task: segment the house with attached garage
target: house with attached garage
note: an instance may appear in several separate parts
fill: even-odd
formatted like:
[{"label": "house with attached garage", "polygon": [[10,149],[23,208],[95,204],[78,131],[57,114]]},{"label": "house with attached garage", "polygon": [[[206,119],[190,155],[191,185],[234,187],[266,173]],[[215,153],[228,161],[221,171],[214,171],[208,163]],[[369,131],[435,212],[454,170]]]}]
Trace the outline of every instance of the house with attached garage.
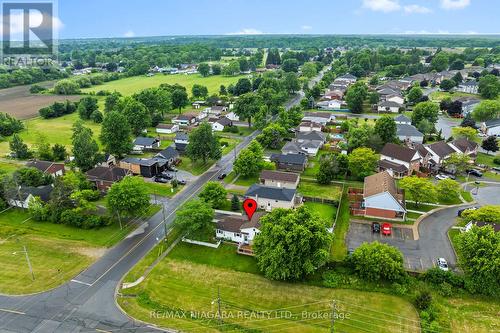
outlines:
[{"label": "house with attached garage", "polygon": [[156,149],[160,147],[161,142],[158,138],[142,137],[138,137],[134,140],[133,145],[133,150],[136,151],[149,150]]},{"label": "house with attached garage", "polygon": [[419,131],[416,127],[410,124],[396,124],[397,129],[396,134],[399,140],[408,144],[416,143],[420,144],[423,143],[424,135],[424,134]]},{"label": "house with attached garage", "polygon": [[323,128],[323,125],[320,123],[318,123],[310,121],[302,121],[297,128],[297,131],[300,132],[312,132],[316,131],[317,132],[321,132]]},{"label": "house with attached garage", "polygon": [[349,84],[353,84],[357,81],[357,77],[349,73],[348,73],[346,74],[345,74],[336,78],[334,81],[341,82],[346,82]]},{"label": "house with attached garage", "polygon": [[500,117],[496,119],[490,120],[482,123],[481,126],[481,132],[489,136],[500,136]]},{"label": "house with attached garage", "polygon": [[324,126],[328,123],[335,121],[335,116],[333,113],[329,112],[305,112],[304,116],[302,120],[303,121],[308,121],[322,124]]},{"label": "house with attached garage", "polygon": [[449,145],[445,141],[440,141],[429,145],[425,148],[430,152],[431,156],[430,164],[432,168],[436,170],[440,168],[444,160],[448,158],[451,154],[456,153],[456,150]]},{"label": "house with attached garage", "polygon": [[226,113],[226,117],[232,121],[240,121],[240,120],[239,116],[234,112],[232,111],[227,114]]},{"label": "house with attached garage", "polygon": [[212,130],[215,131],[222,131],[227,127],[233,126],[233,122],[228,118],[227,117],[223,117],[218,119],[214,119],[211,121],[208,122],[212,124]]},{"label": "house with attached garage", "polygon": [[479,146],[476,142],[470,141],[464,138],[460,138],[462,139],[457,139],[449,143],[450,147],[452,148],[458,153],[464,154],[474,159],[477,157],[477,151]]},{"label": "house with attached garage", "polygon": [[342,101],[341,100],[333,99],[332,100],[322,101],[321,101],[315,104],[318,109],[327,110],[335,110],[340,109],[342,105]]},{"label": "house with attached garage", "polygon": [[260,183],[265,186],[272,187],[296,189],[299,183],[300,179],[300,175],[296,173],[285,172],[268,170],[263,170],[259,177]]},{"label": "house with attached garage", "polygon": [[395,94],[390,94],[385,97],[385,101],[397,103],[398,105],[403,106],[404,104],[404,99],[401,95]]},{"label": "house with attached garage", "polygon": [[378,112],[383,112],[398,113],[400,109],[401,105],[395,102],[389,101],[383,101],[378,103],[377,108]]},{"label": "house with attached garage", "polygon": [[304,140],[300,143],[296,138],[294,140],[287,142],[281,150],[283,154],[306,154],[310,156],[316,156],[323,144],[323,142],[315,140]]},{"label": "house with attached garage", "polygon": [[175,137],[174,139],[175,149],[180,152],[184,152],[186,148],[189,143],[189,136],[187,133],[183,132],[178,132]]},{"label": "house with attached garage", "polygon": [[155,157],[156,157],[167,160],[168,166],[176,165],[179,160],[180,156],[178,151],[174,148],[170,146],[156,154]]},{"label": "house with attached garage", "polygon": [[391,143],[387,143],[383,148],[380,155],[380,159],[378,163],[378,167],[379,171],[387,171],[393,178],[400,178],[411,175],[415,171],[419,171],[420,167],[421,156],[418,151],[407,147]]},{"label": "house with attached garage", "polygon": [[296,140],[301,143],[303,142],[310,141],[320,141],[321,143],[325,143],[326,141],[326,134],[319,131],[311,131],[309,132],[300,132],[296,133]]},{"label": "house with attached garage", "polygon": [[178,130],[179,132],[179,125],[175,124],[158,124],[156,127],[156,133],[163,134],[172,134],[177,132]]},{"label": "house with attached garage", "polygon": [[65,171],[65,165],[62,163],[57,163],[49,161],[38,160],[34,160],[26,163],[26,167],[33,168],[35,168],[39,170],[45,174],[55,177],[64,175]]},{"label": "house with attached garage", "polygon": [[168,165],[168,161],[162,158],[156,157],[145,159],[136,158],[132,157],[128,157],[120,161],[119,166],[124,169],[128,170],[134,174],[149,178],[153,177],[162,172],[166,169]]},{"label": "house with attached garage", "polygon": [[266,213],[262,212],[257,212],[253,214],[252,219],[248,220],[247,216],[231,216],[233,215],[226,216],[216,224],[216,238],[241,244],[252,244],[253,241],[256,235],[260,233],[260,218]]},{"label": "house with attached garage", "polygon": [[342,91],[338,90],[328,90],[322,95],[322,99],[329,100],[342,100],[344,94]]},{"label": "house with attached garage", "polygon": [[395,181],[387,171],[383,171],[376,174],[364,178],[363,197],[364,216],[369,216],[383,218],[405,218],[406,212],[404,196],[404,192],[397,188]]},{"label": "house with attached garage", "polygon": [[30,203],[35,197],[39,197],[43,202],[48,202],[50,198],[50,195],[53,189],[53,185],[44,185],[46,186],[32,187],[28,187],[20,186],[16,194],[12,196],[12,199],[8,199],[7,201],[10,206],[27,209]]},{"label": "house with attached garage", "polygon": [[105,167],[99,166],[89,170],[85,173],[86,177],[89,182],[93,183],[96,189],[104,193],[115,183],[121,181],[125,177],[132,174],[129,170],[118,167]]},{"label": "house with attached garage", "polygon": [[247,190],[245,194],[245,198],[250,198],[254,199],[257,203],[259,209],[262,209],[267,211],[271,211],[276,208],[281,208],[290,209],[295,207],[299,204],[301,200],[296,196],[296,189],[287,188],[281,187],[277,187],[265,186],[258,184],[254,184]]},{"label": "house with attached garage", "polygon": [[187,114],[182,114],[172,119],[172,123],[181,126],[188,126],[193,124],[196,123],[197,119],[196,115],[195,114],[191,114],[185,113]]},{"label": "house with attached garage", "polygon": [[302,172],[306,168],[307,162],[307,157],[305,154],[291,153],[289,154],[271,154],[270,160],[276,164],[276,168],[279,170],[291,171],[296,172]]},{"label": "house with attached garage", "polygon": [[227,106],[221,106],[218,105],[214,106],[208,107],[203,110],[203,113],[207,115],[208,116],[212,116],[219,117],[222,113],[227,112],[228,109]]},{"label": "house with attached garage", "polygon": [[394,118],[395,123],[398,124],[404,124],[411,125],[411,119],[402,114],[401,114]]}]

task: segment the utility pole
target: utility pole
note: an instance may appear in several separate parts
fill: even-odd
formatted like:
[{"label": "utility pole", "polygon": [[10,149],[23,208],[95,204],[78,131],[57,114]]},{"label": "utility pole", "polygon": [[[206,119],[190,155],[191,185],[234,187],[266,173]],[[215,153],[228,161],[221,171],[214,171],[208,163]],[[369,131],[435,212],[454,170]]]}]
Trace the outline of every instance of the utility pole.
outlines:
[{"label": "utility pole", "polygon": [[[26,259],[30,272],[32,281],[36,280],[35,279],[34,273],[33,270],[29,256],[29,254],[25,245],[23,245],[23,251],[22,251],[25,255]],[[11,253],[14,255],[15,255],[18,253],[16,252]]]},{"label": "utility pole", "polygon": [[330,332],[333,333],[335,332],[334,326],[335,322],[336,312],[336,301],[334,300],[332,301],[331,316],[331,323]]}]

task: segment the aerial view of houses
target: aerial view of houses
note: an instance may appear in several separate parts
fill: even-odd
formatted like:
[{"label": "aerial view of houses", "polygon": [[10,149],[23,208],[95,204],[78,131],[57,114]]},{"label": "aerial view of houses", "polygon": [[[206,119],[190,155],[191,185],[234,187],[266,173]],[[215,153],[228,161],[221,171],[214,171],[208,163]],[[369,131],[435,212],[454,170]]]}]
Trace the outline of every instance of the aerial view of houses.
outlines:
[{"label": "aerial view of houses", "polygon": [[500,39],[493,27],[499,7],[494,1],[472,0],[407,1],[403,0],[316,1],[301,7],[292,2],[234,1],[219,2],[143,1],[139,6],[128,1],[73,1],[56,4],[50,1],[2,4],[4,24],[0,76],[0,332],[283,332],[477,333],[498,331],[500,324]]}]

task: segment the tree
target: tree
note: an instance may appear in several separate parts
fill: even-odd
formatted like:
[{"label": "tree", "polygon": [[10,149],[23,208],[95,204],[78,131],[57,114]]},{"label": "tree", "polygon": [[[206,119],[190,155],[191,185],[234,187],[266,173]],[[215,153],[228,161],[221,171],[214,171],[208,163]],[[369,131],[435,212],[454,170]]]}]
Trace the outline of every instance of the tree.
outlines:
[{"label": "tree", "polygon": [[496,119],[500,117],[500,101],[492,100],[484,100],[479,103],[472,112],[472,116],[476,121],[480,122],[484,122],[489,120]]},{"label": "tree", "polygon": [[17,184],[24,186],[32,187],[36,187],[50,184],[53,182],[53,178],[51,175],[45,174],[41,171],[36,168],[30,167],[24,167],[17,170],[13,173],[13,178]]},{"label": "tree", "polygon": [[34,145],[38,158],[42,160],[46,160],[50,161],[53,160],[52,151],[51,152],[51,147],[47,140],[47,137],[41,133],[37,133],[37,141]]},{"label": "tree", "polygon": [[207,182],[203,189],[199,194],[199,198],[205,202],[211,205],[211,207],[215,209],[219,209],[223,207],[226,200],[227,192],[225,188],[221,184],[217,182]]},{"label": "tree", "polygon": [[472,221],[478,221],[490,223],[500,223],[500,205],[487,205],[474,209],[470,209],[463,212],[461,217],[467,222]]},{"label": "tree", "polygon": [[415,176],[405,177],[399,181],[399,186],[406,191],[408,200],[413,200],[417,208],[421,202],[435,202],[437,195],[435,187],[430,180],[426,178],[422,178]]},{"label": "tree", "polygon": [[441,202],[446,202],[451,203],[456,201],[459,199],[461,188],[460,184],[456,181],[448,178],[448,179],[439,180],[436,187],[437,195]]},{"label": "tree", "polygon": [[449,79],[445,79],[441,82],[440,87],[443,91],[449,91],[456,86],[456,82],[453,80]]},{"label": "tree", "polygon": [[327,262],[331,237],[326,228],[324,223],[316,213],[312,213],[307,207],[301,207],[295,210],[276,209],[260,218],[261,231],[254,240],[254,249],[258,266],[267,278],[275,280],[296,280],[313,273]]},{"label": "tree", "polygon": [[463,119],[460,125],[462,127],[466,127],[477,128],[476,123],[472,117],[472,115],[471,113],[467,113]]},{"label": "tree", "polygon": [[463,77],[461,73],[462,72],[457,72],[452,78],[452,79],[455,83],[455,85],[458,85],[463,82]]},{"label": "tree", "polygon": [[380,99],[380,95],[376,92],[371,92],[369,95],[369,103],[373,105],[378,103]]},{"label": "tree", "polygon": [[[148,111],[151,117],[154,115],[159,113],[163,116],[165,112],[171,111],[172,107],[172,97],[171,93],[169,89],[161,88],[147,88],[138,93],[131,96],[136,100],[144,105]],[[183,87],[178,89],[184,90]]]},{"label": "tree", "polygon": [[497,152],[499,149],[497,138],[494,136],[489,136],[489,137],[483,140],[481,147],[488,152],[487,153],[488,155],[490,151],[493,152]]},{"label": "tree", "polygon": [[193,97],[198,98],[206,98],[208,95],[208,91],[207,87],[199,84],[194,84],[191,90]]},{"label": "tree", "polygon": [[499,96],[500,92],[500,83],[499,78],[495,76],[490,74],[479,79],[479,92],[481,96],[487,99],[495,99]]},{"label": "tree", "polygon": [[181,207],[177,210],[175,219],[174,224],[178,226],[183,232],[189,234],[201,230],[213,227],[214,211],[210,204],[205,202],[201,200],[191,200],[186,203]]},{"label": "tree", "polygon": [[259,95],[252,93],[248,93],[240,96],[235,103],[234,108],[234,112],[242,119],[247,119],[249,126],[251,126],[251,122],[252,118],[259,112],[263,104],[263,100]]},{"label": "tree", "polygon": [[361,126],[350,126],[347,134],[348,144],[348,148],[351,150],[361,147],[365,147],[368,145],[371,135],[372,137],[373,128],[366,124],[362,124]]},{"label": "tree", "polygon": [[23,123],[15,118],[6,113],[0,113],[0,136],[10,136],[21,131],[24,127]]},{"label": "tree", "polygon": [[500,287],[500,266],[498,262],[500,255],[500,233],[494,231],[491,226],[480,227],[474,226],[469,231],[461,233],[457,237],[457,250],[459,262],[466,275],[465,285],[470,291],[489,295],[499,295]]},{"label": "tree", "polygon": [[227,91],[225,86],[224,85],[220,85],[219,94],[220,95],[225,96],[223,95],[227,95]]},{"label": "tree", "polygon": [[12,139],[9,143],[9,147],[12,152],[14,153],[16,158],[21,159],[27,159],[31,157],[32,155],[33,154],[29,151],[28,147],[17,133],[13,135]]},{"label": "tree", "polygon": [[447,111],[448,115],[452,116],[457,115],[457,116],[462,114],[462,107],[463,103],[461,101],[457,100],[452,102],[447,105]]},{"label": "tree", "polygon": [[431,63],[431,68],[436,71],[439,72],[443,71],[448,69],[449,61],[449,59],[447,55],[443,52],[439,52],[432,58]]},{"label": "tree", "polygon": [[115,108],[118,104],[121,96],[121,94],[115,91],[116,92],[111,93],[110,95],[106,96],[105,101],[105,105],[104,112],[109,112],[115,109]]},{"label": "tree", "polygon": [[302,73],[303,76],[310,79],[317,75],[317,68],[314,62],[305,62],[301,69]]},{"label": "tree", "polygon": [[290,93],[288,94],[293,94],[297,91],[300,90],[300,82],[295,73],[285,73],[283,77],[283,82],[284,88]]},{"label": "tree", "polygon": [[472,141],[476,138],[477,134],[477,130],[473,128],[469,127],[455,127],[453,128],[452,129],[452,134],[455,139],[459,139],[464,138],[470,141]]},{"label": "tree", "polygon": [[298,70],[299,64],[297,60],[292,58],[288,58],[290,59],[285,59],[282,64],[281,69],[286,72],[298,72]]},{"label": "tree", "polygon": [[211,67],[212,71],[212,74],[215,75],[220,75],[222,71],[222,69],[220,65],[218,64],[213,64]]},{"label": "tree", "polygon": [[433,125],[437,122],[438,118],[439,108],[438,104],[428,101],[419,103],[414,107],[412,115],[412,124],[415,125],[419,124],[421,120],[426,119]]},{"label": "tree", "polygon": [[54,87],[54,93],[60,95],[72,95],[79,94],[80,92],[80,87],[77,83],[72,80],[66,79],[57,82]]},{"label": "tree", "polygon": [[362,113],[363,109],[363,104],[365,99],[367,95],[368,90],[366,84],[362,82],[358,82],[348,88],[347,93],[345,99],[349,108],[352,112],[357,114]]},{"label": "tree", "polygon": [[325,154],[320,157],[320,162],[319,169],[316,178],[318,183],[326,185],[331,183],[331,182],[340,172],[339,162],[337,160],[338,155],[329,153],[331,154]]},{"label": "tree", "polygon": [[172,98],[172,105],[174,108],[178,108],[179,112],[179,115],[181,112],[183,107],[185,107],[188,103],[188,95],[186,91],[182,89],[174,89],[172,93],[171,100]]},{"label": "tree", "polygon": [[457,59],[453,61],[450,66],[450,70],[460,70],[464,69],[464,61],[461,59]]},{"label": "tree", "polygon": [[148,209],[150,205],[150,199],[147,187],[142,178],[130,176],[127,176],[119,182],[114,183],[109,189],[106,197],[108,209],[117,216],[120,222],[120,226],[123,217],[134,217],[143,215]]},{"label": "tree", "polygon": [[361,179],[372,174],[377,166],[378,158],[377,154],[371,149],[362,147],[354,149],[348,156],[349,170],[351,174],[356,178]]},{"label": "tree", "polygon": [[205,164],[209,159],[218,160],[222,155],[221,147],[218,139],[213,133],[210,124],[203,122],[200,126],[193,130],[189,136],[189,144],[187,145],[186,152],[187,156],[194,162],[195,162],[201,159]]},{"label": "tree", "polygon": [[443,161],[443,166],[453,171],[458,174],[462,173],[467,169],[469,165],[470,157],[465,154],[459,153],[452,153],[448,158]]},{"label": "tree", "polygon": [[235,194],[233,194],[231,201],[231,210],[234,211],[239,211],[241,208],[240,201],[237,195]]},{"label": "tree", "polygon": [[422,119],[416,126],[419,131],[424,134],[429,134],[433,131],[434,127],[434,126],[430,121],[426,119]]},{"label": "tree", "polygon": [[349,260],[355,272],[360,276],[371,281],[388,281],[393,282],[398,281],[405,277],[406,275],[403,262],[403,255],[398,249],[392,246],[375,241],[371,243],[364,243],[354,250]]},{"label": "tree", "polygon": [[252,91],[252,84],[249,79],[245,78],[242,78],[237,81],[237,82],[234,89],[234,95],[238,96],[241,95],[248,93]]},{"label": "tree", "polygon": [[52,146],[52,156],[54,161],[62,161],[66,159],[67,155],[67,154],[65,146],[58,143],[57,143]]},{"label": "tree", "polygon": [[96,165],[98,161],[98,157],[99,147],[97,143],[93,138],[93,134],[91,129],[83,126],[83,122],[79,121],[74,124],[73,128],[72,143],[73,147],[72,149],[72,153],[74,157],[74,161],[75,165],[85,172],[91,169]]},{"label": "tree", "polygon": [[414,104],[418,102],[422,98],[423,94],[422,89],[419,87],[415,86],[413,87],[412,87],[407,96],[407,98],[408,102]]},{"label": "tree", "polygon": [[279,124],[275,123],[271,123],[261,131],[263,132],[257,136],[257,140],[263,147],[273,149],[279,149],[286,134],[286,129]]},{"label": "tree", "polygon": [[394,142],[396,138],[397,127],[393,117],[386,115],[378,119],[375,124],[374,129],[375,133],[382,139],[383,143]]},{"label": "tree", "polygon": [[209,76],[210,72],[210,65],[209,65],[206,63],[202,63],[200,64],[199,64],[197,69],[200,74],[204,77],[205,77]]},{"label": "tree", "polygon": [[231,76],[236,75],[240,73],[240,65],[239,61],[235,60],[236,61],[232,61],[222,69],[222,74],[226,76]]},{"label": "tree", "polygon": [[98,102],[97,98],[89,96],[85,97],[84,97],[78,102],[78,106],[77,108],[80,118],[86,120],[90,119],[91,114],[95,111],[98,110]]},{"label": "tree", "polygon": [[130,152],[133,146],[131,136],[131,129],[126,117],[122,114],[116,111],[111,111],[105,115],[104,120],[102,124],[100,138],[105,148],[106,152],[120,157]]},{"label": "tree", "polygon": [[253,140],[251,144],[253,148],[249,146],[248,148],[241,150],[237,158],[234,163],[234,171],[242,177],[247,178],[254,176],[259,173],[262,169],[264,161],[263,158],[263,150],[261,145],[257,141]]},{"label": "tree", "polygon": [[150,126],[152,121],[150,114],[144,105],[133,98],[127,97],[122,104],[122,113],[125,117],[134,135],[138,135],[142,133],[143,130]]}]

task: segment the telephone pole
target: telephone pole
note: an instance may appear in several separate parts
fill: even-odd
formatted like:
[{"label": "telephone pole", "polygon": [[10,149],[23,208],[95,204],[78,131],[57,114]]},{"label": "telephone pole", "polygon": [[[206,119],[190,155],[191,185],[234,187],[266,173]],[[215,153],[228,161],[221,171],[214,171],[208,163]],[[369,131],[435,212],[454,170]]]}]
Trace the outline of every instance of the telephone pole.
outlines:
[{"label": "telephone pole", "polygon": [[334,323],[335,325],[336,309],[336,301],[334,300],[332,301],[331,316],[331,323],[330,332],[333,333],[335,332]]}]

